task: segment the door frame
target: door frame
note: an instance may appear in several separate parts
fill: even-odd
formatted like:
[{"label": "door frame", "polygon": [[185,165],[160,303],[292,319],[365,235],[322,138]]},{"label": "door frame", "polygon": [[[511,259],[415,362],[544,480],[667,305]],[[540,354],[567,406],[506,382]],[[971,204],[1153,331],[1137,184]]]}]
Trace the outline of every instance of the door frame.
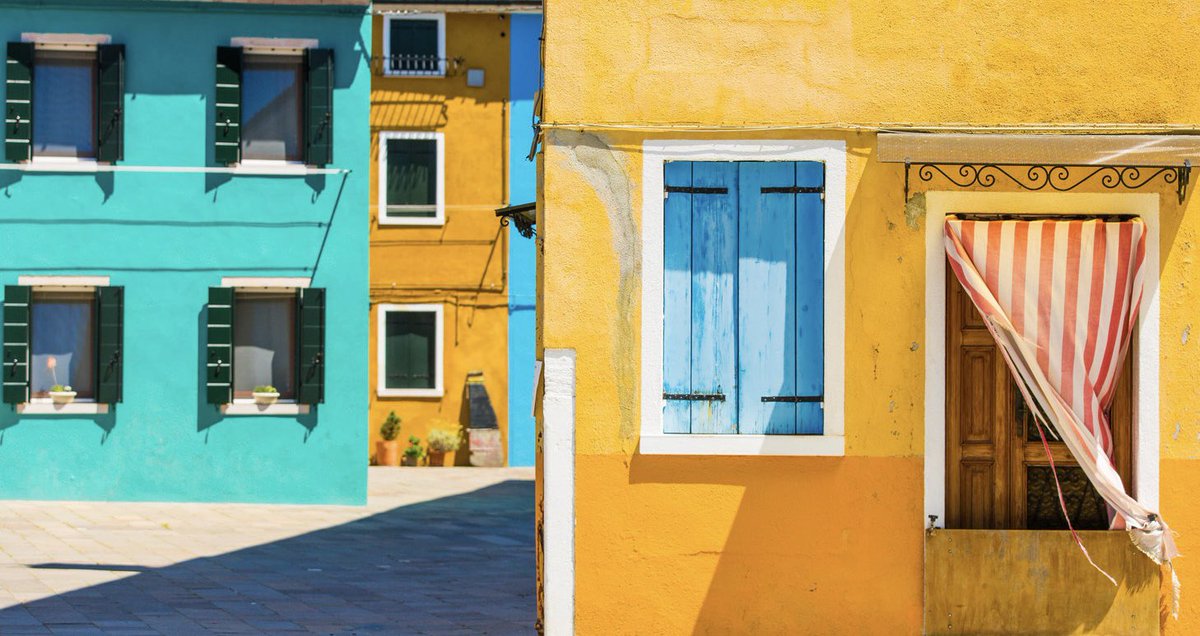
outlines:
[{"label": "door frame", "polygon": [[925,193],[926,270],[925,275],[925,388],[924,523],[928,524],[930,515],[937,515],[936,527],[944,527],[946,503],[946,262],[943,230],[946,217],[955,213],[1087,214],[1137,213],[1146,225],[1145,287],[1137,327],[1138,346],[1134,352],[1132,447],[1132,492],[1134,497],[1150,509],[1157,509],[1159,501],[1159,371],[1160,331],[1159,288],[1160,264],[1160,195],[1144,193],[1066,193],[931,191]]}]

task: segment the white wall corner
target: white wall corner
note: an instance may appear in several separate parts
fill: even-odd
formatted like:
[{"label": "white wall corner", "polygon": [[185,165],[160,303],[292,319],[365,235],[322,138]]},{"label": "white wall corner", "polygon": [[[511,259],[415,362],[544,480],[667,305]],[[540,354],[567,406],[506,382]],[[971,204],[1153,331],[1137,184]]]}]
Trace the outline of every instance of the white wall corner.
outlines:
[{"label": "white wall corner", "polygon": [[575,579],[574,545],[575,513],[574,503],[575,393],[576,355],[573,349],[548,349],[544,353],[543,438],[544,465],[543,550],[544,629],[546,634],[556,636],[573,634],[574,623]]}]

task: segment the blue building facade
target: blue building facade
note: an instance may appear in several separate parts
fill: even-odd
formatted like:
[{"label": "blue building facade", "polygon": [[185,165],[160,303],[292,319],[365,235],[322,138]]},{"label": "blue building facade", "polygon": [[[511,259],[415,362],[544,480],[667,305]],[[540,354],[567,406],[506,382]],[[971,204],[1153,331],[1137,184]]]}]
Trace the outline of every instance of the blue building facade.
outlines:
[{"label": "blue building facade", "polygon": [[[509,314],[508,331],[509,397],[509,464],[513,466],[533,466],[535,461],[535,423],[533,415],[534,365],[536,354],[536,278],[537,240],[524,239],[513,232],[509,245]],[[536,195],[536,166],[528,158],[534,139],[535,98],[541,84],[540,45],[542,18],[541,13],[516,13],[511,16],[510,85],[510,200],[513,204],[534,202]]]},{"label": "blue building facade", "polygon": [[370,27],[366,3],[223,3],[156,0],[47,2],[0,1],[0,41],[6,42],[4,163],[0,163],[0,284],[4,284],[4,403],[0,407],[0,498],[361,503],[366,499],[367,251],[368,144]]}]

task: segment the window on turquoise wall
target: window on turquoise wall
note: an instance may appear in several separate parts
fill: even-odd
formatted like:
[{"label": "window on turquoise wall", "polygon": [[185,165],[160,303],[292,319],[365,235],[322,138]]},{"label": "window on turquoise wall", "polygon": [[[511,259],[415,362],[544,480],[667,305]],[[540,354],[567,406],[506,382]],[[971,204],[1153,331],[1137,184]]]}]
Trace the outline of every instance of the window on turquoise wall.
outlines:
[{"label": "window on turquoise wall", "polygon": [[33,153],[35,157],[95,158],[96,105],[95,92],[97,71],[95,50],[75,51],[38,49],[35,55],[34,78]]},{"label": "window on turquoise wall", "polygon": [[664,296],[664,433],[705,434],[819,434],[823,433],[824,367],[823,358],[824,256],[823,164],[816,162],[670,162],[665,165],[663,292]]},{"label": "window on turquoise wall", "polygon": [[381,348],[379,361],[378,394],[382,396],[434,396],[442,394],[442,375],[443,313],[441,305],[386,305],[379,305],[379,326],[378,341]]},{"label": "window on turquoise wall", "polygon": [[300,161],[304,159],[302,116],[304,77],[304,65],[302,56],[266,55],[246,54],[243,61],[242,90],[242,158],[248,160]]},{"label": "window on turquoise wall", "polygon": [[48,398],[54,386],[70,387],[76,393],[76,399],[92,399],[95,395],[95,348],[96,342],[95,325],[96,317],[94,292],[36,292],[32,294],[30,330],[31,352],[30,389],[32,398]]},{"label": "window on turquoise wall", "polygon": [[278,390],[281,399],[293,399],[295,395],[296,361],[296,298],[294,292],[283,293],[271,292],[258,293],[246,291],[237,293],[234,316],[234,351],[233,398],[238,399],[250,399],[257,386],[273,386]]},{"label": "window on turquoise wall", "polygon": [[429,76],[442,76],[446,74],[445,57],[445,16],[440,14],[387,15],[384,31],[384,75]]}]

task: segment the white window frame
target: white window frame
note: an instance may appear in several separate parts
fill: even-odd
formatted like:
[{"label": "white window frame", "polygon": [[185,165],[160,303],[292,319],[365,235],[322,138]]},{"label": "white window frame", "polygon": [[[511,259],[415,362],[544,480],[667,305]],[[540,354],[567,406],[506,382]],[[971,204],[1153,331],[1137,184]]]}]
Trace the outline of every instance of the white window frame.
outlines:
[{"label": "white window frame", "polygon": [[[445,146],[444,133],[433,131],[382,131],[378,133],[379,153],[378,162],[377,223],[381,226],[391,225],[400,226],[440,226],[445,224]],[[410,217],[388,218],[387,213],[387,142],[394,139],[407,139],[432,140],[436,141],[435,160],[437,173],[435,180],[435,216],[423,218],[419,217]]]},{"label": "white window frame", "polygon": [[947,215],[975,213],[1004,214],[1017,210],[1026,214],[1044,214],[1051,218],[1061,214],[1139,214],[1146,227],[1145,285],[1137,326],[1137,344],[1134,348],[1134,373],[1132,443],[1132,477],[1134,498],[1153,511],[1159,508],[1159,447],[1160,272],[1160,195],[1139,193],[1077,193],[930,191],[926,193],[925,234],[926,249],[925,294],[925,382],[924,521],[936,516],[935,527],[944,527],[946,504],[946,266],[944,225]]},{"label": "white window frame", "polygon": [[[32,292],[94,292],[97,287],[108,287],[111,279],[107,276],[18,276],[18,285],[30,287]],[[86,415],[106,414],[110,405],[96,402],[94,398],[73,400],[70,404],[55,404],[52,398],[30,398],[30,401],[15,406],[19,414]],[[94,314],[93,320],[98,322],[98,314]],[[32,318],[32,307],[30,307],[30,318]]]},{"label": "white window frame", "polygon": [[[393,13],[384,15],[383,28],[383,62],[381,71],[382,75],[389,77],[424,78],[445,78],[447,69],[446,58],[446,17],[444,13]],[[437,22],[438,55],[438,71],[389,71],[391,51],[390,23],[395,20],[433,20]]]},{"label": "white window frame", "polygon": [[[747,455],[844,456],[845,330],[845,241],[847,154],[845,141],[827,140],[655,140],[643,144],[642,243],[642,402],[640,452],[644,454],[683,455]],[[664,164],[669,161],[813,161],[825,164],[824,231],[824,381],[824,430],[822,435],[743,435],[670,434],[663,432],[663,260]]]},{"label": "white window frame", "polygon": [[[440,304],[380,304],[376,306],[377,316],[377,366],[376,393],[378,397],[439,398],[444,395],[444,306]],[[435,313],[435,386],[431,388],[416,389],[412,388],[386,388],[386,315],[393,312]]]},{"label": "white window frame", "polygon": [[[284,294],[295,293],[297,289],[310,287],[312,278],[302,277],[223,277],[220,286],[235,289],[235,298],[238,291],[269,292]],[[261,405],[256,403],[253,398],[233,398],[232,402],[220,406],[222,415],[303,415],[309,413],[310,405],[297,403],[295,399],[281,400],[269,405]]]},{"label": "white window frame", "polygon": [[[83,51],[96,53],[99,45],[111,44],[112,39],[110,35],[104,34],[27,33],[22,33],[21,42],[34,44],[36,50]],[[94,168],[100,164],[96,157],[40,156],[31,151],[30,164],[67,164],[79,169]],[[93,104],[93,116],[99,116],[95,111],[97,106]],[[37,64],[35,53],[34,67]]]}]

